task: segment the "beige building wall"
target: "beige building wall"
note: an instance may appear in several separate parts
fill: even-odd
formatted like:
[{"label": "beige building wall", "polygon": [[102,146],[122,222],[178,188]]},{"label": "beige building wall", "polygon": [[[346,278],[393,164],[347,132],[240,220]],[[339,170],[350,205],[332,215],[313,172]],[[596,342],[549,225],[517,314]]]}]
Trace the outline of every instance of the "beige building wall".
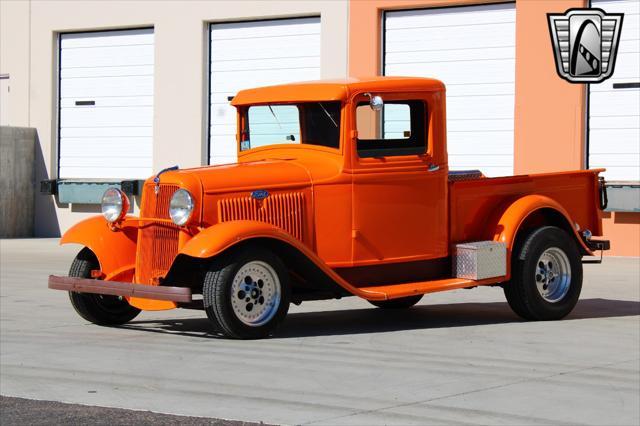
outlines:
[{"label": "beige building wall", "polygon": [[[186,167],[206,164],[208,139],[206,125],[208,106],[208,23],[215,22],[310,16],[321,16],[321,78],[342,78],[347,76],[348,16],[348,1],[342,1],[111,1],[13,1],[2,0],[0,4],[1,26],[0,74],[10,73],[9,123],[13,126],[36,127],[40,143],[42,171],[37,180],[57,178],[57,144],[56,45],[59,32],[116,29],[153,26],[155,37],[154,120],[153,166],[156,170],[175,164]],[[52,196],[36,195],[36,235],[52,236],[64,231],[79,220],[98,211],[99,206],[55,205]]]}]

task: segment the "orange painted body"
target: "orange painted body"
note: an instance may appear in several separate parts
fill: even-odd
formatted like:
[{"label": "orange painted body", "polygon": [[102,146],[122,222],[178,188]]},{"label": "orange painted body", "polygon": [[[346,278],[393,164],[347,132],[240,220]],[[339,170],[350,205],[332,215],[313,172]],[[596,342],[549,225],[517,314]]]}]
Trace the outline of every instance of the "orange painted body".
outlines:
[{"label": "orange painted body", "polygon": [[[371,79],[304,83],[241,91],[231,103],[239,109],[238,134],[241,129],[244,109],[251,105],[304,102],[341,101],[340,145],[338,149],[312,145],[278,144],[238,152],[239,163],[173,171],[162,174],[157,195],[152,177],[144,185],[140,218],[129,217],[111,229],[101,217],[82,222],[65,234],[62,241],[83,244],[95,252],[106,279],[129,280],[140,284],[159,285],[176,263],[186,259],[213,259],[237,245],[256,239],[277,242],[303,255],[327,277],[347,292],[371,300],[383,300],[417,294],[507,281],[510,276],[481,281],[462,280],[448,276],[411,282],[401,280],[365,285],[346,278],[345,270],[356,271],[373,267],[389,267],[434,262],[449,258],[453,244],[468,241],[493,240],[505,242],[510,253],[521,225],[538,212],[552,212],[565,220],[585,254],[591,254],[576,231],[590,229],[594,235],[602,234],[601,213],[598,207],[598,170],[449,182],[446,143],[445,89],[441,82],[429,79],[376,77]],[[355,105],[367,101],[366,93],[378,94],[386,101],[413,99],[427,104],[427,145],[425,154],[362,158],[358,156]],[[188,189],[195,201],[194,213],[185,227],[178,227],[170,221],[167,209],[169,196],[178,188]],[[131,304],[143,309],[167,309],[177,306],[173,302],[132,299]],[[268,197],[261,201],[250,197],[254,190],[268,190]]]}]

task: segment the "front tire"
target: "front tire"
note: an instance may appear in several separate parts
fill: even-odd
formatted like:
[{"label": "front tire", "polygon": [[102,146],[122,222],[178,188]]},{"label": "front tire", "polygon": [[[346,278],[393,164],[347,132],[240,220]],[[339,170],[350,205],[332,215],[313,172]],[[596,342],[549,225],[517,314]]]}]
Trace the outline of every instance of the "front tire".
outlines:
[{"label": "front tire", "polygon": [[[126,300],[117,296],[73,292],[69,292],[70,301],[76,312],[84,319],[98,325],[107,326],[122,325],[134,319],[140,312],[140,310],[128,304]],[[99,263],[93,252],[84,247],[78,254],[72,263],[69,273],[69,277],[87,278],[91,278],[91,271],[95,269],[99,269]]]},{"label": "front tire", "polygon": [[562,229],[551,226],[546,226],[535,230],[526,237],[523,242],[514,252],[512,262],[512,277],[510,282],[504,284],[503,288],[507,301],[514,312],[523,318],[529,320],[555,320],[563,318],[571,312],[578,301],[582,285],[582,266],[580,252],[572,237]]},{"label": "front tire", "polygon": [[253,339],[266,337],[272,333],[285,317],[289,309],[290,299],[289,274],[279,257],[269,251],[251,245],[242,251],[230,255],[219,264],[215,265],[206,273],[203,288],[203,299],[206,313],[216,331],[227,337],[239,339]]}]

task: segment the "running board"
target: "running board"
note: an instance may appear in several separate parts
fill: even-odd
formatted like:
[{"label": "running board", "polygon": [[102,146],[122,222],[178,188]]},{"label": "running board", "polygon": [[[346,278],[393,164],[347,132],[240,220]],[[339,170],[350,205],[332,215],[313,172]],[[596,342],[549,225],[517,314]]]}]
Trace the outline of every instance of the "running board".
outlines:
[{"label": "running board", "polygon": [[506,281],[506,277],[497,277],[480,280],[474,280],[458,278],[449,278],[430,281],[426,281],[407,283],[379,286],[365,287],[359,288],[363,292],[372,295],[377,295],[384,294],[386,299],[394,299],[417,295],[463,288],[470,288],[478,286],[495,284]]}]

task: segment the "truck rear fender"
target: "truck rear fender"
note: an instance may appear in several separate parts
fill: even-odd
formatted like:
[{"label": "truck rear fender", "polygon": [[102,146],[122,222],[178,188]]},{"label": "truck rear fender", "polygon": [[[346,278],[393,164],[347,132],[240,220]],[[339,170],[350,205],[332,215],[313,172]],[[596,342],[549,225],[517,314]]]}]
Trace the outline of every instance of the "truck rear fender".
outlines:
[{"label": "truck rear fender", "polygon": [[498,221],[495,232],[494,240],[506,243],[510,252],[514,249],[518,238],[524,238],[530,229],[537,227],[548,225],[556,226],[564,230],[573,237],[579,249],[583,255],[594,255],[588,247],[578,233],[568,212],[556,201],[548,197],[540,195],[528,195],[518,199],[506,208]]},{"label": "truck rear fender", "polygon": [[102,216],[93,216],[78,223],[65,232],[60,241],[60,245],[73,243],[81,245],[91,250],[97,258],[105,280],[124,281],[131,280],[135,265],[137,227],[125,226],[116,232],[112,231],[108,224]]},{"label": "truck rear fender", "polygon": [[312,251],[301,242],[282,229],[266,223],[254,221],[229,221],[212,226],[199,233],[184,245],[166,277],[166,281],[179,281],[183,271],[193,270],[194,263],[201,266],[218,260],[249,243],[260,244],[268,247],[280,255],[283,260],[295,273],[311,278],[325,289],[333,292],[337,295],[345,292],[360,296],[370,300],[384,300],[386,297],[384,293],[365,292],[347,282],[330,268]]}]

